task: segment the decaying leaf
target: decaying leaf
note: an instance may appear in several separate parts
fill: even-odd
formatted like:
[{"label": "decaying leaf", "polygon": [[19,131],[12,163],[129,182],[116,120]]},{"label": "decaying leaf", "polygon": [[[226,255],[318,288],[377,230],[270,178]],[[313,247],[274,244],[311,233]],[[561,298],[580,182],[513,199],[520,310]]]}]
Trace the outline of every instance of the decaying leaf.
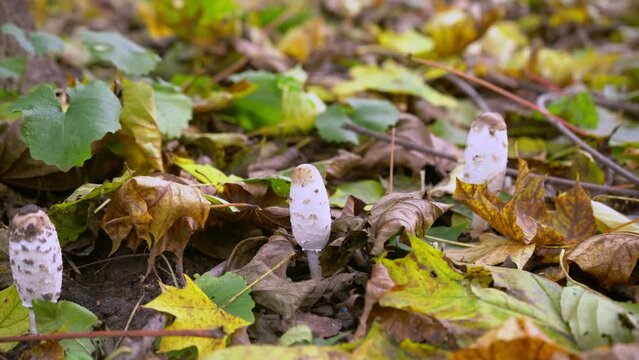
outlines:
[{"label": "decaying leaf", "polygon": [[600,284],[607,288],[619,284],[631,285],[631,276],[639,258],[639,234],[628,232],[614,232],[612,233],[602,234],[591,237],[582,242],[569,252],[566,259],[577,264],[582,270],[596,278]]},{"label": "decaying leaf", "polygon": [[424,199],[422,192],[414,192],[412,193],[392,193],[385,196],[376,202],[369,215],[368,221],[371,225],[371,234],[374,240],[374,246],[371,253],[375,255],[381,254],[384,248],[385,242],[392,236],[403,230],[407,233],[420,237],[427,233],[428,230],[435,220],[450,208],[450,205],[439,203]]},{"label": "decaying leaf", "polygon": [[455,360],[468,359],[472,360],[477,359],[547,360],[558,359],[580,359],[577,355],[568,350],[561,347],[550,339],[533,324],[530,320],[523,318],[511,318],[499,327],[486,333],[473,344],[466,348],[455,352],[451,358]]},{"label": "decaying leaf", "polygon": [[495,229],[512,240],[528,244],[547,245],[558,244],[577,243],[596,232],[596,226],[590,199],[588,195],[579,184],[568,191],[557,196],[555,200],[556,210],[550,214],[545,207],[543,177],[530,174],[526,161],[520,160],[519,175],[516,184],[516,189],[512,199],[507,202],[500,200],[497,195],[489,191],[486,184],[467,184],[457,178],[457,185],[454,195],[455,199],[461,201],[474,212],[485,220]]},{"label": "decaying leaf", "polygon": [[388,269],[381,264],[377,263],[372,268],[369,281],[366,286],[365,306],[359,319],[359,325],[355,334],[356,337],[363,337],[366,332],[368,317],[373,307],[385,293],[391,290],[395,285],[389,274]]},{"label": "decaying leaf", "polygon": [[256,205],[239,208],[239,211],[232,214],[227,214],[226,212],[216,211],[216,213],[227,218],[232,221],[236,221],[247,224],[266,229],[275,230],[282,227],[286,228],[290,227],[289,210],[284,198],[277,195],[268,182],[229,182],[224,184],[222,192],[226,200],[233,203],[243,203],[252,204]]},{"label": "decaying leaf", "polygon": [[174,182],[153,177],[139,176],[129,180],[120,187],[113,197],[102,220],[102,228],[109,236],[113,242],[112,253],[119,248],[122,242],[126,241],[128,246],[135,251],[144,240],[151,250],[147,274],[152,268],[156,257],[164,251],[170,251],[176,255],[178,272],[181,272],[182,253],[190,237],[192,232],[203,226],[208,216],[210,203],[203,197],[198,189]]},{"label": "decaying leaf", "polygon": [[163,337],[160,342],[159,351],[164,352],[181,349],[191,346],[198,347],[198,358],[203,358],[215,350],[225,348],[230,335],[240,328],[249,325],[248,321],[232,315],[221,309],[201,290],[195,284],[190,278],[186,275],[186,286],[182,289],[162,284],[162,294],[145,305],[145,307],[168,313],[175,316],[175,321],[164,329],[170,330],[193,329],[223,329],[223,336],[219,338],[195,337]]},{"label": "decaying leaf", "polygon": [[498,265],[510,258],[517,266],[521,270],[533,254],[535,249],[535,244],[524,244],[515,242],[489,233],[480,235],[479,243],[473,247],[455,248],[445,249],[446,255],[454,261],[484,265]]}]

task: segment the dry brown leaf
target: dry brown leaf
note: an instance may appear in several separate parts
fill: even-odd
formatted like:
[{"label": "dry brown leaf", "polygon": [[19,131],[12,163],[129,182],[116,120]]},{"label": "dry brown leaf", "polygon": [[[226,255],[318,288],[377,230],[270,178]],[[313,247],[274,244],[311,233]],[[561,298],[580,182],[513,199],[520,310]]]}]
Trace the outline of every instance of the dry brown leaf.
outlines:
[{"label": "dry brown leaf", "polygon": [[491,225],[495,229],[510,239],[527,244],[548,245],[562,245],[568,243],[577,243],[596,232],[596,226],[590,199],[579,183],[570,190],[556,197],[556,210],[551,214],[546,209],[544,199],[544,178],[530,174],[526,161],[520,160],[519,167],[519,176],[516,183],[516,189],[511,201],[503,202],[493,193],[489,191],[486,184],[467,184],[458,179],[454,198],[462,202]]},{"label": "dry brown leaf", "polygon": [[23,354],[24,358],[35,360],[61,360],[65,359],[64,349],[58,341],[48,341],[36,345],[28,351],[31,353],[28,355]]},{"label": "dry brown leaf", "polygon": [[525,244],[512,241],[490,233],[485,233],[480,235],[479,244],[472,247],[464,248],[446,249],[444,253],[451,259],[458,262],[471,263],[482,265],[494,265],[501,264],[509,258],[516,264],[518,269],[522,269],[533,254],[535,249],[535,244]]},{"label": "dry brown leaf", "polygon": [[429,201],[423,198],[422,192],[414,192],[410,193],[393,193],[386,195],[377,201],[373,206],[369,215],[368,221],[371,225],[371,234],[374,239],[374,246],[371,252],[374,255],[380,255],[383,251],[385,242],[392,236],[396,234],[402,229],[407,233],[413,234],[419,237],[423,236],[428,230],[436,219],[449,209],[451,205]]},{"label": "dry brown leaf", "polygon": [[370,278],[367,284],[366,289],[365,305],[359,320],[359,325],[355,333],[355,338],[361,338],[366,334],[368,319],[370,313],[374,306],[382,296],[393,288],[395,284],[391,278],[388,269],[383,265],[379,263],[375,263],[372,268]]},{"label": "dry brown leaf", "polygon": [[167,250],[176,254],[178,271],[181,271],[182,253],[193,231],[203,227],[208,216],[210,203],[201,195],[200,191],[196,188],[154,177],[140,176],[131,179],[121,186],[113,197],[102,220],[102,228],[109,236],[113,242],[112,254],[118,249],[123,241],[127,241],[127,246],[134,250],[145,240],[151,251],[147,273],[152,269],[156,256]]},{"label": "dry brown leaf", "polygon": [[550,339],[533,324],[530,320],[523,318],[510,318],[500,327],[490,331],[482,336],[473,344],[467,348],[456,351],[453,355],[452,360],[470,360],[477,359],[486,360],[490,359],[499,360],[540,360],[579,359],[577,355],[561,347]]},{"label": "dry brown leaf", "polygon": [[236,221],[255,226],[259,228],[274,230],[281,228],[290,228],[289,209],[284,198],[278,197],[267,183],[258,183],[230,182],[225,184],[222,193],[224,198],[231,203],[242,203],[253,204],[256,206],[239,208],[239,212],[229,213],[224,209],[220,210],[215,210],[217,214],[231,221]]},{"label": "dry brown leaf", "polygon": [[602,286],[609,288],[614,285],[620,284],[625,285],[632,285],[630,279],[639,258],[639,235],[631,232],[618,232],[598,235],[589,238],[577,245],[567,256],[567,260],[575,263],[585,272],[596,278]]}]

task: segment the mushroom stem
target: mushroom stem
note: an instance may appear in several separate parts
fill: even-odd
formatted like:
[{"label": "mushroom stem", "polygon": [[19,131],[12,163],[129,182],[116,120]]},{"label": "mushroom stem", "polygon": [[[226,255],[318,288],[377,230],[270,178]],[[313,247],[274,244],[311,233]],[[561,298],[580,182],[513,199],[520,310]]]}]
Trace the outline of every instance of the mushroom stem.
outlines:
[{"label": "mushroom stem", "polygon": [[312,280],[313,279],[322,279],[322,271],[319,259],[320,251],[316,250],[306,250],[308,264]]},{"label": "mushroom stem", "polygon": [[34,311],[32,307],[30,308],[29,309],[30,329],[30,334],[33,335],[37,335],[38,333],[36,323],[36,319]]}]

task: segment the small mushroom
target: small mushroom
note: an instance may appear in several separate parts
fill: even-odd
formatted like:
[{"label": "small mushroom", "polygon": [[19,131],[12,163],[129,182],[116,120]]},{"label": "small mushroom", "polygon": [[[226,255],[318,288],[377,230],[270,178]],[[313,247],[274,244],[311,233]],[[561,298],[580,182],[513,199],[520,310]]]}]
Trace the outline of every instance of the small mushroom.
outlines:
[{"label": "small mushroom", "polygon": [[293,171],[292,182],[290,192],[290,216],[293,235],[297,242],[307,254],[310,273],[313,279],[321,279],[322,273],[319,261],[319,254],[328,242],[331,228],[331,218],[329,201],[326,189],[321,174],[313,165],[303,164],[296,167]]},{"label": "small mushroom", "polygon": [[[465,163],[464,168],[464,182],[472,184],[482,184],[487,182],[489,190],[496,193],[502,189],[506,170],[508,151],[508,141],[506,124],[503,118],[499,113],[491,112],[479,114],[473,122],[467,138],[467,143],[464,156]],[[471,233],[473,237],[478,236],[482,232],[487,229],[487,223],[474,213],[472,223],[472,229]]]},{"label": "small mushroom", "polygon": [[46,213],[36,205],[25,205],[12,219],[9,231],[9,252],[12,275],[23,305],[29,309],[30,319],[30,330],[33,335],[37,333],[35,318],[32,306],[32,300],[41,299],[56,302],[60,296],[63,270],[61,249],[56,230]]}]

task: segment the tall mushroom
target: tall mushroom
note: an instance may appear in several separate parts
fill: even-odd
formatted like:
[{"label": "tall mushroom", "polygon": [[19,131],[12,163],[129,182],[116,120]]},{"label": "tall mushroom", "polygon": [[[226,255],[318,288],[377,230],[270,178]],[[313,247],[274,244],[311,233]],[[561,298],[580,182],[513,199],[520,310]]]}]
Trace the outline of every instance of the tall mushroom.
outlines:
[{"label": "tall mushroom", "polygon": [[25,205],[12,219],[9,232],[9,251],[12,274],[23,305],[29,309],[30,319],[30,332],[36,335],[37,331],[32,304],[33,300],[42,299],[56,302],[60,295],[62,280],[62,254],[56,230],[46,213],[36,205]]},{"label": "tall mushroom", "polygon": [[318,255],[328,242],[331,228],[331,218],[329,201],[326,189],[321,174],[313,165],[303,164],[296,167],[293,172],[290,194],[290,216],[293,235],[297,242],[307,254],[310,273],[313,279],[321,279],[322,273]]},{"label": "tall mushroom", "polygon": [[[499,113],[491,112],[479,114],[473,122],[467,138],[467,143],[464,155],[464,182],[472,184],[482,184],[487,182],[489,190],[496,193],[502,189],[506,170],[508,151],[508,141],[506,124],[503,118]],[[488,228],[486,221],[474,214],[473,217],[471,235],[475,237]]]}]

